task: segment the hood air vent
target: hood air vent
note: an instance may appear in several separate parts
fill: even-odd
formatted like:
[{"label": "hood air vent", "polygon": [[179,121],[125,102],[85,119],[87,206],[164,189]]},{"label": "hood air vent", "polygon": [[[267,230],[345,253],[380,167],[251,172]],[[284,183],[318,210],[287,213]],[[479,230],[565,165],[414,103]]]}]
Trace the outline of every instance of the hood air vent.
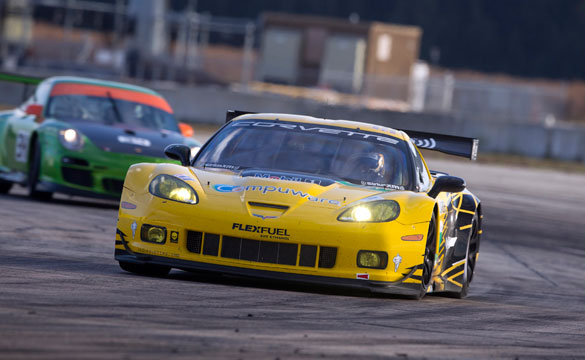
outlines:
[{"label": "hood air vent", "polygon": [[249,211],[252,216],[260,218],[264,220],[278,218],[284,214],[289,208],[289,206],[274,204],[255,202],[248,202],[248,207]]}]

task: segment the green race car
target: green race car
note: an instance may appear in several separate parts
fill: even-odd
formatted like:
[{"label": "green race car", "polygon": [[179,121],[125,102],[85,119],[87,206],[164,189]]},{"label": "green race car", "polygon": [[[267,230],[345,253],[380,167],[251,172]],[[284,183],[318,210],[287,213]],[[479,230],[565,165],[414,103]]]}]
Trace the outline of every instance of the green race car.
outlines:
[{"label": "green race car", "polygon": [[36,198],[47,199],[55,192],[84,196],[118,198],[121,193],[125,175],[130,165],[143,162],[169,162],[161,157],[167,145],[180,143],[189,146],[193,154],[199,149],[200,143],[182,134],[193,130],[187,125],[177,123],[171,108],[164,98],[152,90],[127,84],[76,77],[53,77],[40,82],[32,96],[16,109],[0,112],[0,193],[7,193],[15,182],[28,187],[29,195]]}]

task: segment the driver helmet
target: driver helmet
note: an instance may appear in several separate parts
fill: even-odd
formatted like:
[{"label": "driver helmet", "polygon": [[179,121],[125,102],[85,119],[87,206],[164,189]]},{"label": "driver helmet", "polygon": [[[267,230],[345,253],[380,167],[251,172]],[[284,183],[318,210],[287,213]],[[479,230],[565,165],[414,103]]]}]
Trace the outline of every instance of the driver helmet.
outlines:
[{"label": "driver helmet", "polygon": [[386,170],[385,166],[386,162],[385,156],[381,153],[377,152],[371,152],[366,154],[362,154],[358,159],[357,171],[357,175],[361,178],[368,181],[375,181],[384,178]]}]

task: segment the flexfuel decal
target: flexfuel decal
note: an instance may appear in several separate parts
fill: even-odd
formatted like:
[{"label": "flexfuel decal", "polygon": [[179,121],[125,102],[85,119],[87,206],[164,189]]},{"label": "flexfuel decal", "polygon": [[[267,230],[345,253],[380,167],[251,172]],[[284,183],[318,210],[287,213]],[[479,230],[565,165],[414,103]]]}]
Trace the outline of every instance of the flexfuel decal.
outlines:
[{"label": "flexfuel decal", "polygon": [[247,224],[233,223],[232,228],[236,230],[261,234],[261,237],[269,238],[274,239],[288,239],[289,236],[288,229],[282,228],[277,228],[260,226],[252,225]]},{"label": "flexfuel decal", "polygon": [[221,184],[217,184],[212,187],[217,191],[224,193],[236,192],[253,191],[259,192],[265,195],[271,193],[276,192],[284,194],[291,194],[289,195],[305,198],[310,201],[321,203],[328,203],[334,205],[341,205],[340,201],[323,198],[312,196],[307,193],[295,189],[272,186],[252,185],[244,186],[240,186]]}]

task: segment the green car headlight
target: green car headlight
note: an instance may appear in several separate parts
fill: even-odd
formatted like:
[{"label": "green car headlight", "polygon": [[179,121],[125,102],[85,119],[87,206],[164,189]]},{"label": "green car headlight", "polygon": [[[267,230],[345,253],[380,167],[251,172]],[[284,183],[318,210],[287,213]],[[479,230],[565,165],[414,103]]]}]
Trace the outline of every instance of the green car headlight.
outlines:
[{"label": "green car headlight", "polygon": [[397,218],[400,212],[400,206],[395,200],[378,200],[376,201],[365,202],[351,207],[342,212],[338,217],[337,220],[345,222],[386,222],[391,221]]},{"label": "green car headlight", "polygon": [[185,182],[171,175],[159,175],[154,178],[150,184],[149,189],[150,193],[155,196],[179,202],[191,204],[198,204],[198,198],[194,189]]},{"label": "green car headlight", "polygon": [[71,128],[70,128],[59,131],[59,139],[62,145],[66,148],[70,150],[74,150],[76,151],[81,150],[84,144],[83,138],[80,133],[81,132]]}]

